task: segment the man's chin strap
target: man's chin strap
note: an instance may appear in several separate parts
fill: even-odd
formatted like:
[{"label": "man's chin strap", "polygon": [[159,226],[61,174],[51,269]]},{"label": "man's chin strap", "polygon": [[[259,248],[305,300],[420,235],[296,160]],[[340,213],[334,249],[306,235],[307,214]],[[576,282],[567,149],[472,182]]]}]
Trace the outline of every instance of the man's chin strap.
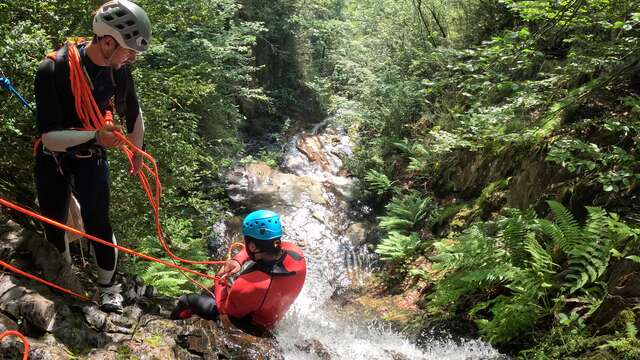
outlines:
[{"label": "man's chin strap", "polygon": [[[114,40],[117,46],[109,57],[106,57],[106,56],[102,47],[102,45],[100,41],[98,39],[98,46],[100,50],[102,56],[105,61],[106,65],[107,66],[113,68],[112,59],[120,45]],[[117,68],[114,70],[118,70]]]}]

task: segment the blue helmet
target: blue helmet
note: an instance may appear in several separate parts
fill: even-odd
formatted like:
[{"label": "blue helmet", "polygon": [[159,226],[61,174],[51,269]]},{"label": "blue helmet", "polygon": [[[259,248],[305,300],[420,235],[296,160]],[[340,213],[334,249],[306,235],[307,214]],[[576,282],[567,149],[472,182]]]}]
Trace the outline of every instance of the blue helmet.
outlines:
[{"label": "blue helmet", "polygon": [[278,214],[272,211],[266,210],[257,210],[246,216],[243,221],[243,235],[251,237],[260,240],[270,240],[282,237],[282,227]]}]

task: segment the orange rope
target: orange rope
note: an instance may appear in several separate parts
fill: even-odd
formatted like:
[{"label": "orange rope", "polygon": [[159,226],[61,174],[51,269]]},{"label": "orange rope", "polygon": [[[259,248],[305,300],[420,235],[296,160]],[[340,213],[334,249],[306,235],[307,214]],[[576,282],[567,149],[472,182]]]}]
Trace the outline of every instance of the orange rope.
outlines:
[{"label": "orange rope", "polygon": [[[111,119],[112,115],[109,111],[103,116],[94,99],[89,85],[89,80],[85,78],[84,72],[80,63],[80,55],[74,43],[70,42],[68,46],[69,64],[72,75],[72,89],[75,100],[76,110],[84,125],[84,128],[88,130],[95,130],[104,127]],[[162,189],[159,177],[159,173],[157,164],[154,158],[131,142],[125,135],[120,132],[115,132],[116,136],[126,144],[123,147],[123,151],[129,160],[131,167],[133,164],[133,158],[134,154],[138,154],[151,163],[151,167],[144,163],[144,170],[148,171],[155,181],[153,192],[151,186],[143,171],[138,174],[143,188],[147,195],[150,204],[154,212],[156,231],[158,238],[165,252],[173,259],[183,263],[195,265],[218,265],[224,263],[224,261],[195,261],[182,258],[174,254],[166,244],[159,217],[159,207]]]},{"label": "orange rope", "polygon": [[[208,288],[190,277],[185,273],[189,273],[211,280],[217,281],[219,277],[210,275],[178,265],[176,261],[193,265],[217,265],[224,264],[225,260],[199,261],[194,261],[181,258],[174,254],[167,245],[160,221],[159,208],[162,190],[157,163],[152,156],[136,146],[121,132],[113,132],[116,136],[124,142],[122,148],[133,170],[133,155],[137,154],[150,162],[151,166],[143,162],[142,168],[138,175],[141,185],[147,196],[153,211],[157,236],[164,250],[172,260],[173,264],[98,238],[14,204],[0,197],[0,204],[8,207],[56,227],[135,256],[177,269],[192,283],[211,294]],[[111,110],[103,116],[95,101],[87,78],[80,61],[80,56],[74,41],[67,44],[69,62],[71,86],[75,101],[76,111],[83,124],[83,129],[89,131],[97,131],[113,121]],[[0,266],[84,300],[90,299],[20,270],[4,262],[0,262]],[[145,173],[146,171],[154,180],[153,189]],[[229,257],[232,249],[239,244],[232,244],[228,251]]]},{"label": "orange rope", "polygon": [[[181,258],[172,253],[165,241],[159,217],[159,207],[162,190],[157,164],[152,156],[136,146],[124,135],[120,132],[115,132],[116,136],[126,144],[122,149],[129,161],[132,170],[134,152],[151,162],[152,168],[144,162],[138,176],[154,212],[156,231],[161,244],[164,249],[174,262],[173,264],[98,238],[19,206],[0,197],[0,204],[61,229],[140,258],[177,269],[190,281],[213,295],[209,289],[188,276],[185,272],[216,281],[220,278],[174,264],[176,260],[184,263],[208,265],[222,264],[226,261],[193,261]],[[112,121],[112,113],[109,111],[103,116],[96,103],[80,62],[80,57],[74,42],[68,42],[68,48],[71,85],[75,101],[76,111],[83,124],[85,130],[94,131],[102,128]],[[92,301],[87,297],[23,271],[5,262],[0,260],[0,266],[20,275],[39,282],[85,301]],[[10,330],[0,334],[0,341],[7,336],[16,336],[23,342],[23,360],[27,360],[29,356],[30,346],[28,341],[24,335],[17,331]],[[245,246],[240,243],[234,243],[229,247],[227,258],[230,258],[233,248]],[[154,192],[144,171],[148,172],[155,180]],[[40,139],[34,146],[34,151],[40,143]]]},{"label": "orange rope", "polygon": [[29,356],[30,346],[28,341],[24,335],[17,331],[12,330],[8,330],[1,334],[0,335],[0,342],[4,338],[8,336],[14,336],[20,338],[23,344],[23,360],[27,360]]},{"label": "orange rope", "polygon": [[0,204],[27,215],[66,231],[71,232],[80,236],[101,244],[117,249],[121,251],[140,258],[165,265],[173,268],[181,270],[209,279],[215,279],[215,276],[208,275],[191,269],[182,267],[150,256],[104,240],[98,238],[80,231],[74,228],[61,223],[43,216],[35,212],[25,209],[2,198],[0,198]]},{"label": "orange rope", "polygon": [[18,274],[39,282],[63,292],[81,299],[82,300],[90,302],[93,300],[83,295],[79,294],[55,284],[47,281],[16,268],[9,264],[5,262],[0,260],[0,265]]}]

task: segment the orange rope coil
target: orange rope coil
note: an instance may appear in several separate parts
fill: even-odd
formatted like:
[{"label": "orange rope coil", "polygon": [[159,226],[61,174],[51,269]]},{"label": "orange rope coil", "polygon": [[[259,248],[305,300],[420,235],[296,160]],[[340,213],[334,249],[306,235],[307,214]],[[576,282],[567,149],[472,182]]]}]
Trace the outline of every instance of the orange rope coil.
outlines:
[{"label": "orange rope coil", "polygon": [[9,336],[13,336],[17,337],[22,341],[23,345],[23,360],[27,360],[29,356],[30,346],[28,341],[24,335],[17,331],[12,330],[8,330],[1,334],[0,335],[0,341],[6,337]]},{"label": "orange rope coil", "polygon": [[[162,190],[157,163],[154,158],[131,142],[121,131],[113,133],[125,143],[121,149],[128,159],[131,167],[133,164],[133,156],[137,154],[152,165],[143,162],[142,170],[138,172],[138,177],[153,211],[156,233],[162,247],[172,260],[173,264],[98,238],[14,204],[0,197],[0,204],[35,218],[41,221],[110,247],[115,248],[128,254],[174,268],[182,272],[185,277],[197,286],[211,293],[209,289],[186,275],[185,272],[215,281],[218,277],[210,275],[178,265],[176,261],[193,265],[219,265],[224,264],[225,260],[195,261],[182,258],[174,254],[166,243],[160,220],[159,209]],[[113,121],[112,112],[108,110],[104,116],[97,105],[93,96],[89,81],[81,64],[80,56],[75,42],[71,41],[67,43],[71,86],[75,102],[76,111],[83,125],[83,131],[97,131]],[[20,270],[0,260],[0,265],[10,270],[87,301],[84,296],[63,288]],[[147,173],[153,178],[153,186],[148,180]],[[55,59],[55,52],[47,56]],[[235,245],[229,247],[229,254]]]}]

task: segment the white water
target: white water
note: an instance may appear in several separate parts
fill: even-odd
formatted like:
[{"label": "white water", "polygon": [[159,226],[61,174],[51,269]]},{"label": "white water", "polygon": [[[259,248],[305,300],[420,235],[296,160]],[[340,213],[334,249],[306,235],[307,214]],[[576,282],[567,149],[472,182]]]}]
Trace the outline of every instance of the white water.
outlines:
[{"label": "white water", "polygon": [[[364,239],[349,237],[349,230],[354,221],[354,211],[348,201],[354,183],[352,178],[340,171],[343,166],[343,160],[352,154],[350,141],[346,133],[333,129],[322,129],[328,124],[330,128],[332,123],[328,120],[314,128],[311,134],[300,134],[290,141],[279,171],[295,175],[286,177],[272,173],[267,177],[254,173],[244,173],[240,170],[235,182],[227,189],[232,189],[234,201],[244,201],[249,208],[256,204],[248,199],[261,200],[262,189],[267,188],[271,199],[277,203],[277,210],[281,214],[285,240],[299,245],[304,251],[307,261],[307,277],[302,292],[275,331],[286,360],[319,359],[388,359],[392,360],[421,359],[490,359],[498,357],[499,353],[488,345],[478,340],[462,341],[432,341],[422,338],[420,348],[404,335],[385,327],[381,320],[372,325],[353,313],[357,310],[344,311],[332,297],[338,291],[362,285],[375,263],[375,256],[368,251]],[[276,206],[269,202],[260,206]],[[366,227],[359,228],[366,233]]]},{"label": "white water", "polygon": [[[343,159],[351,155],[351,145],[346,134],[334,130],[330,136],[323,135],[313,136],[322,126],[317,126],[310,136],[299,135],[290,142],[281,167],[281,171],[310,178],[325,185],[324,205],[301,193],[301,201],[281,211],[285,233],[284,238],[301,246],[305,253],[307,261],[307,276],[303,290],[292,307],[276,329],[276,336],[287,360],[318,359],[390,359],[394,360],[415,359],[492,359],[501,355],[490,346],[478,340],[460,341],[429,341],[421,347],[416,346],[406,336],[386,328],[379,322],[374,326],[360,319],[348,318],[341,310],[331,298],[337,288],[343,289],[355,285],[353,273],[364,274],[365,278],[370,272],[373,256],[366,250],[366,246],[354,245],[345,235],[347,228],[354,222],[349,215],[352,211],[345,197],[349,195],[353,182],[351,177],[338,175]],[[297,148],[310,143],[324,154],[323,159],[314,163]]]}]

